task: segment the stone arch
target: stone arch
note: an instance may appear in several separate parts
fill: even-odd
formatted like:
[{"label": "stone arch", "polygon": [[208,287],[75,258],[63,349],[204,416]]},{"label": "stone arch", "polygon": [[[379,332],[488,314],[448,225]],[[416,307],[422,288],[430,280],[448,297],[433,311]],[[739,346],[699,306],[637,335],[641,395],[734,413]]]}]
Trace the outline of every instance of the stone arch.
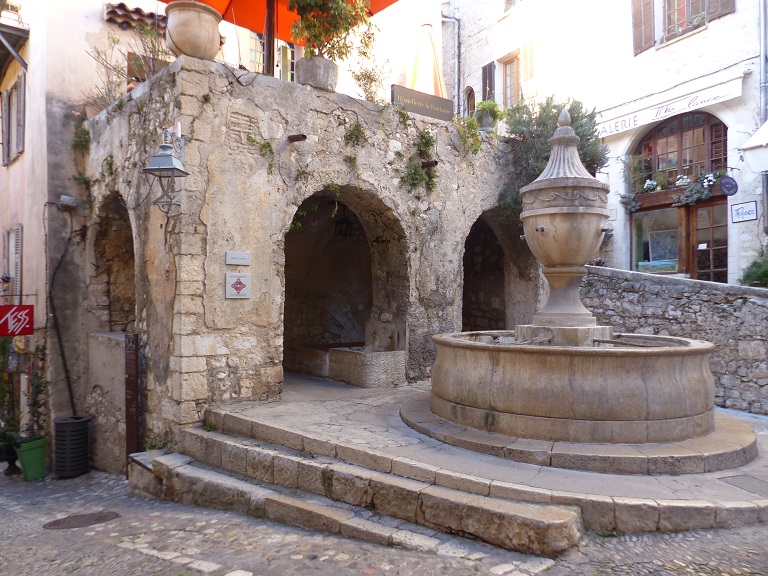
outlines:
[{"label": "stone arch", "polygon": [[544,283],[539,271],[540,267],[521,236],[522,228],[516,218],[503,218],[492,208],[481,214],[474,223],[465,240],[462,310],[462,330],[512,329],[516,325],[529,323],[532,319],[534,311],[543,299]]},{"label": "stone arch", "polygon": [[327,350],[331,348],[353,346],[372,351],[407,351],[407,334],[406,317],[409,294],[409,267],[405,232],[394,212],[373,193],[349,186],[339,188],[338,194],[324,189],[307,198],[296,211],[292,224],[285,234],[284,365],[286,369],[325,375],[321,363],[327,367]]},{"label": "stone arch", "polygon": [[136,327],[136,298],[135,263],[133,233],[128,210],[121,196],[116,192],[111,192],[101,204],[97,213],[95,233],[93,237],[92,260],[93,271],[89,284],[89,291],[92,296],[92,309],[99,321],[99,327],[102,331],[119,332],[133,332]]}]

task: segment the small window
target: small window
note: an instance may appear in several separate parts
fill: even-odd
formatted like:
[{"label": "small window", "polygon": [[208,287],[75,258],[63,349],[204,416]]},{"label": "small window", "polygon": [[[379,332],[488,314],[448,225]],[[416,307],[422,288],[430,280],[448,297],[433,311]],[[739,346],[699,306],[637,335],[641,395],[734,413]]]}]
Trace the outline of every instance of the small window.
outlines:
[{"label": "small window", "polygon": [[261,34],[251,31],[249,33],[249,65],[248,67],[251,72],[264,73],[264,58],[265,54],[264,45],[264,40]]},{"label": "small window", "polygon": [[665,34],[665,39],[673,38],[700,26],[706,21],[705,4],[705,0],[665,0],[664,11]]},{"label": "small window", "polygon": [[24,151],[25,87],[25,74],[23,73],[10,89],[0,95],[0,120],[2,132],[2,162],[4,166],[8,164]]},{"label": "small window", "polygon": [[519,63],[519,58],[513,58],[503,63],[504,92],[503,95],[503,105],[506,109],[510,107],[519,100],[520,92]]},{"label": "small window", "polygon": [[475,93],[472,87],[468,87],[465,91],[465,116],[473,116],[475,111]]}]

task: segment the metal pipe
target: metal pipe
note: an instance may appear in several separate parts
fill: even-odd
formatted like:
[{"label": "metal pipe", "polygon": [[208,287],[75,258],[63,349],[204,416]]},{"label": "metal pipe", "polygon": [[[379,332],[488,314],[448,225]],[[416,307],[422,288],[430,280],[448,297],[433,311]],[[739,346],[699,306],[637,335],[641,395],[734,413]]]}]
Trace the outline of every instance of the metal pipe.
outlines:
[{"label": "metal pipe", "polygon": [[441,21],[450,21],[454,23],[454,38],[456,54],[455,65],[455,100],[456,114],[461,116],[461,82],[460,78],[461,66],[461,47],[460,30],[461,22],[459,18],[448,16],[441,14]]}]

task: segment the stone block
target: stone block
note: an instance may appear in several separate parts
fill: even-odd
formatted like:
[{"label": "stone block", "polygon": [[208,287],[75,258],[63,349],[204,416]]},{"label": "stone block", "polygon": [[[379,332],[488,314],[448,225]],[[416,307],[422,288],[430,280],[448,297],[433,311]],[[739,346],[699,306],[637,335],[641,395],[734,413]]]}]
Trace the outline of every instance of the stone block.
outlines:
[{"label": "stone block", "polygon": [[333,500],[340,501],[356,506],[369,507],[372,502],[372,493],[369,478],[363,475],[364,471],[353,466],[338,463],[333,465],[332,488],[332,492],[330,496]]},{"label": "stone block", "polygon": [[266,517],[271,520],[314,530],[333,533],[340,533],[341,523],[350,520],[354,515],[351,511],[317,504],[300,500],[279,494],[270,494],[265,497],[265,507]]},{"label": "stone block", "polygon": [[367,541],[378,545],[385,546],[392,544],[392,536],[397,530],[397,529],[356,517],[353,517],[340,522],[340,531],[341,535],[351,538]]},{"label": "stone block", "polygon": [[223,418],[223,425],[221,429],[225,432],[231,434],[248,438],[253,437],[252,430],[252,421],[246,417],[233,413],[224,413]]},{"label": "stone block", "polygon": [[405,351],[395,351],[375,352],[365,348],[334,348],[329,350],[328,371],[331,379],[366,388],[379,387],[395,387],[406,383],[405,368]]},{"label": "stone block", "polygon": [[377,452],[373,450],[364,450],[350,446],[341,444],[337,444],[336,449],[336,457],[346,462],[359,465],[370,469],[388,473],[392,471],[392,465],[393,457],[387,454]]},{"label": "stone block", "polygon": [[253,421],[251,436],[266,442],[300,451],[304,449],[302,435],[291,431],[282,429],[260,422]]},{"label": "stone block", "polygon": [[578,513],[565,508],[516,503],[482,497],[476,497],[465,505],[462,521],[462,530],[492,544],[522,553],[554,557],[574,546],[581,537],[581,523]]},{"label": "stone block", "polygon": [[336,457],[336,445],[334,442],[308,436],[303,438],[303,450],[312,454],[329,457]]},{"label": "stone block", "polygon": [[465,504],[474,499],[474,495],[438,486],[432,486],[420,491],[420,504],[417,511],[417,523],[435,528],[442,531],[457,532],[462,529],[462,517]]},{"label": "stone block", "polygon": [[726,501],[728,502],[717,502],[716,507],[715,528],[731,528],[756,524],[760,521],[760,508],[755,502]]},{"label": "stone block", "polygon": [[657,500],[660,512],[659,525],[659,531],[665,532],[670,531],[680,531],[712,528],[715,524],[716,518],[716,506],[710,502],[690,500],[684,501]]},{"label": "stone block", "polygon": [[420,491],[428,487],[426,483],[399,477],[374,474],[371,478],[370,484],[372,493],[372,504],[374,509],[383,514],[398,518],[414,523],[416,522]]},{"label": "stone block", "polygon": [[405,458],[397,457],[392,459],[392,473],[397,475],[432,484],[436,483],[436,474],[441,468]]},{"label": "stone block", "polygon": [[244,445],[230,440],[222,441],[221,448],[221,468],[228,471],[242,475],[247,475],[247,462],[248,448]]},{"label": "stone block", "polygon": [[205,372],[207,369],[207,364],[206,357],[198,356],[194,356],[190,357],[180,357],[180,363],[179,370],[183,373]]},{"label": "stone block", "polygon": [[551,503],[551,490],[528,486],[513,484],[501,481],[493,480],[490,485],[490,496],[495,497],[513,500],[518,500],[535,503]]},{"label": "stone block", "polygon": [[180,429],[179,435],[179,451],[193,459],[199,461],[203,461],[205,450],[205,436],[200,428],[194,427]]},{"label": "stone block", "polygon": [[614,497],[615,517],[615,529],[624,532],[653,532],[657,530],[659,519],[659,507],[655,500],[617,497]]},{"label": "stone block", "polygon": [[247,449],[246,462],[246,475],[259,481],[269,483],[273,483],[273,460],[276,455],[274,451],[264,449],[260,447],[251,447]]},{"label": "stone block", "polygon": [[435,483],[441,486],[473,494],[489,496],[491,480],[470,475],[444,470],[437,470],[435,478]]},{"label": "stone block", "polygon": [[405,530],[397,530],[392,534],[390,539],[392,544],[411,550],[415,550],[421,552],[435,552],[441,544],[441,541],[435,538]]},{"label": "stone block", "polygon": [[207,465],[217,468],[221,468],[222,448],[222,444],[218,437],[208,435],[205,439],[205,447],[204,460],[200,460]]},{"label": "stone block", "polygon": [[303,491],[318,495],[330,497],[332,493],[333,479],[333,471],[327,462],[303,459],[299,462],[298,471],[298,488]]},{"label": "stone block", "polygon": [[179,374],[180,380],[178,400],[182,401],[197,400],[206,400],[209,395],[208,378],[204,372],[195,372],[193,373],[187,373]]},{"label": "stone block", "polygon": [[301,458],[280,453],[277,453],[273,458],[273,482],[278,485],[290,488],[294,488],[298,487],[298,474],[299,464],[302,460]]},{"label": "stone block", "polygon": [[566,492],[552,491],[552,504],[559,504],[576,506],[581,509],[581,514],[584,527],[590,530],[615,530],[615,506],[612,498],[606,496],[594,495],[587,496]]}]

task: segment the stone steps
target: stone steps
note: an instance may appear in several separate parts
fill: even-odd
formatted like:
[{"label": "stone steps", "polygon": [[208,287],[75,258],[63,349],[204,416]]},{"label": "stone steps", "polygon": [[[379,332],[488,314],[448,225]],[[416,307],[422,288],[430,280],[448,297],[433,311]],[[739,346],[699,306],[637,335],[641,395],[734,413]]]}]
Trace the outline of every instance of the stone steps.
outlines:
[{"label": "stone steps", "polygon": [[129,478],[132,488],[157,497],[186,504],[226,510],[326,533],[335,534],[370,542],[378,545],[395,546],[418,551],[474,559],[496,556],[503,560],[497,549],[489,545],[442,533],[403,521],[397,521],[365,509],[336,502],[320,496],[312,496],[300,491],[265,485],[203,466],[183,454],[157,455],[150,460],[140,454],[132,455]]},{"label": "stone steps", "polygon": [[[255,439],[192,427],[181,430],[179,438],[179,449],[186,459],[185,466],[194,461],[221,471],[264,483],[272,487],[300,491],[302,499],[321,497],[332,501],[445,533],[472,537],[508,550],[551,557],[557,556],[577,543],[581,535],[582,523],[577,509],[560,506],[523,503],[473,493],[380,471],[309,452],[261,442]],[[161,458],[155,476],[171,478],[169,486],[173,484],[173,475],[168,475]],[[166,487],[164,497],[176,498],[176,493]],[[294,523],[294,514],[285,512],[286,523]],[[281,505],[272,503],[273,512]]]}]

